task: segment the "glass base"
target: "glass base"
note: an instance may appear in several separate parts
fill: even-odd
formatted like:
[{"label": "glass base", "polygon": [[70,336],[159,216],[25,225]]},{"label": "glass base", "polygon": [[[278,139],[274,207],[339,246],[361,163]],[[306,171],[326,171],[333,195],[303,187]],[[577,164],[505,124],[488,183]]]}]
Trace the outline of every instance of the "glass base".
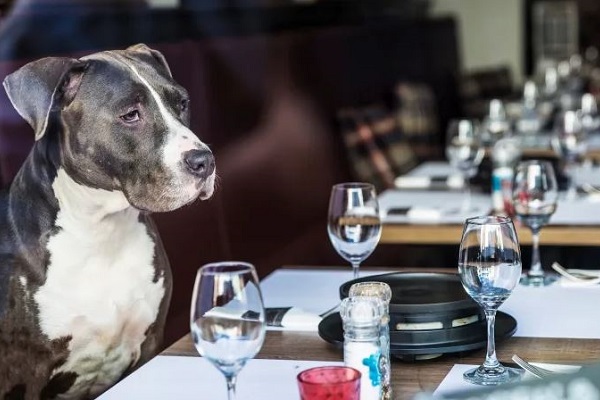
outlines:
[{"label": "glass base", "polygon": [[523,274],[520,280],[520,284],[526,286],[542,287],[550,285],[556,282],[561,277],[557,274],[551,273],[545,273],[542,275],[533,275]]},{"label": "glass base", "polygon": [[515,382],[520,380],[524,372],[522,369],[511,368],[500,365],[494,368],[487,368],[482,365],[480,367],[472,369],[464,373],[463,376],[466,381],[477,385],[490,386],[494,386],[506,383]]}]

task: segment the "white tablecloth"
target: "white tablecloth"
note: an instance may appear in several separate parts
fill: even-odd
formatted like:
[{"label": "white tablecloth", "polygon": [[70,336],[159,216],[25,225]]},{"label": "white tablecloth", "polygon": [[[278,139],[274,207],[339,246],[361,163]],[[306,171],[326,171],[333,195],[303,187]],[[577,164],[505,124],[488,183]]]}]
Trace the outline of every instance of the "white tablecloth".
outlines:
[{"label": "white tablecloth", "polygon": [[[102,400],[132,400],[136,399],[153,400],[226,400],[227,396],[225,379],[219,371],[204,358],[197,357],[157,356],[97,399]],[[237,390],[237,400],[299,400],[299,395],[296,378],[299,372],[309,368],[325,365],[343,365],[339,362],[272,360],[254,359],[249,361],[238,375]]]}]

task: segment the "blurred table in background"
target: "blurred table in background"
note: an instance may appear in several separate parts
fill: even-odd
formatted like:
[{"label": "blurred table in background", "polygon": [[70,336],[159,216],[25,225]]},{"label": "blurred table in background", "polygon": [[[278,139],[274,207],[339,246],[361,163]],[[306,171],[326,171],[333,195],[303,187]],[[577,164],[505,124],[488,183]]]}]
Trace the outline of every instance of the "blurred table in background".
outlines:
[{"label": "blurred table in background", "polygon": [[[422,244],[433,245],[440,244],[459,245],[463,227],[462,225],[408,224],[384,223],[380,243],[385,244]],[[541,246],[551,245],[564,246],[600,246],[600,226],[554,226],[550,225],[543,228],[541,232]],[[522,245],[531,245],[531,234],[528,228],[517,226],[518,239]]]},{"label": "blurred table in background", "polygon": [[[382,192],[379,197],[383,226],[380,244],[459,245],[464,219],[473,216],[493,213],[491,194],[483,193],[474,188],[471,203],[472,210],[467,214],[459,211],[463,197],[461,179],[457,172],[445,162],[425,162],[406,175],[398,178],[395,185],[399,188]],[[588,193],[584,193],[576,199],[568,200],[560,196],[556,213],[552,217],[549,224],[541,229],[541,244],[560,246],[600,246],[600,189],[600,168],[593,166],[581,167],[578,173],[580,183],[588,183]],[[531,245],[531,233],[529,229],[521,226],[515,219],[520,242],[524,245]]]}]

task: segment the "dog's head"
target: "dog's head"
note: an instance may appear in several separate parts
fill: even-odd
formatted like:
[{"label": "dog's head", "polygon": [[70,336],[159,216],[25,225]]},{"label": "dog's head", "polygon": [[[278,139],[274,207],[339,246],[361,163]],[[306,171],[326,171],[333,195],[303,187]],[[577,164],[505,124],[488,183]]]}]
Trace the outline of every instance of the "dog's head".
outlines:
[{"label": "dog's head", "polygon": [[78,59],[50,57],[31,62],[5,78],[4,86],[12,103],[19,113],[34,128],[36,140],[54,140],[60,142],[60,165],[77,183],[91,187],[122,192],[132,206],[142,210],[153,211],[169,211],[191,202],[198,197],[205,199],[213,194],[215,179],[215,163],[211,150],[189,130],[189,98],[185,89],[176,83],[162,54],[140,43],[121,51],[105,51]]}]

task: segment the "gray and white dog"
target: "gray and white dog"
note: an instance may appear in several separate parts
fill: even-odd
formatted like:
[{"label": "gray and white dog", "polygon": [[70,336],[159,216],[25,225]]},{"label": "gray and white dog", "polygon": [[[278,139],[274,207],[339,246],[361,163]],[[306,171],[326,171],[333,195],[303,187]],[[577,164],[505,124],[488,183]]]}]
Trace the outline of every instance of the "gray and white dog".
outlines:
[{"label": "gray and white dog", "polygon": [[12,184],[0,211],[0,399],[82,399],[95,397],[156,353],[160,343],[171,292],[171,273],[164,249],[148,213],[174,210],[199,198],[208,199],[214,191],[215,165],[212,153],[189,129],[189,98],[185,90],[174,81],[164,57],[159,52],[140,44],[121,51],[105,51],[78,59],[46,58],[31,62],[5,78],[4,86],[13,105],[35,131],[35,145]]}]

